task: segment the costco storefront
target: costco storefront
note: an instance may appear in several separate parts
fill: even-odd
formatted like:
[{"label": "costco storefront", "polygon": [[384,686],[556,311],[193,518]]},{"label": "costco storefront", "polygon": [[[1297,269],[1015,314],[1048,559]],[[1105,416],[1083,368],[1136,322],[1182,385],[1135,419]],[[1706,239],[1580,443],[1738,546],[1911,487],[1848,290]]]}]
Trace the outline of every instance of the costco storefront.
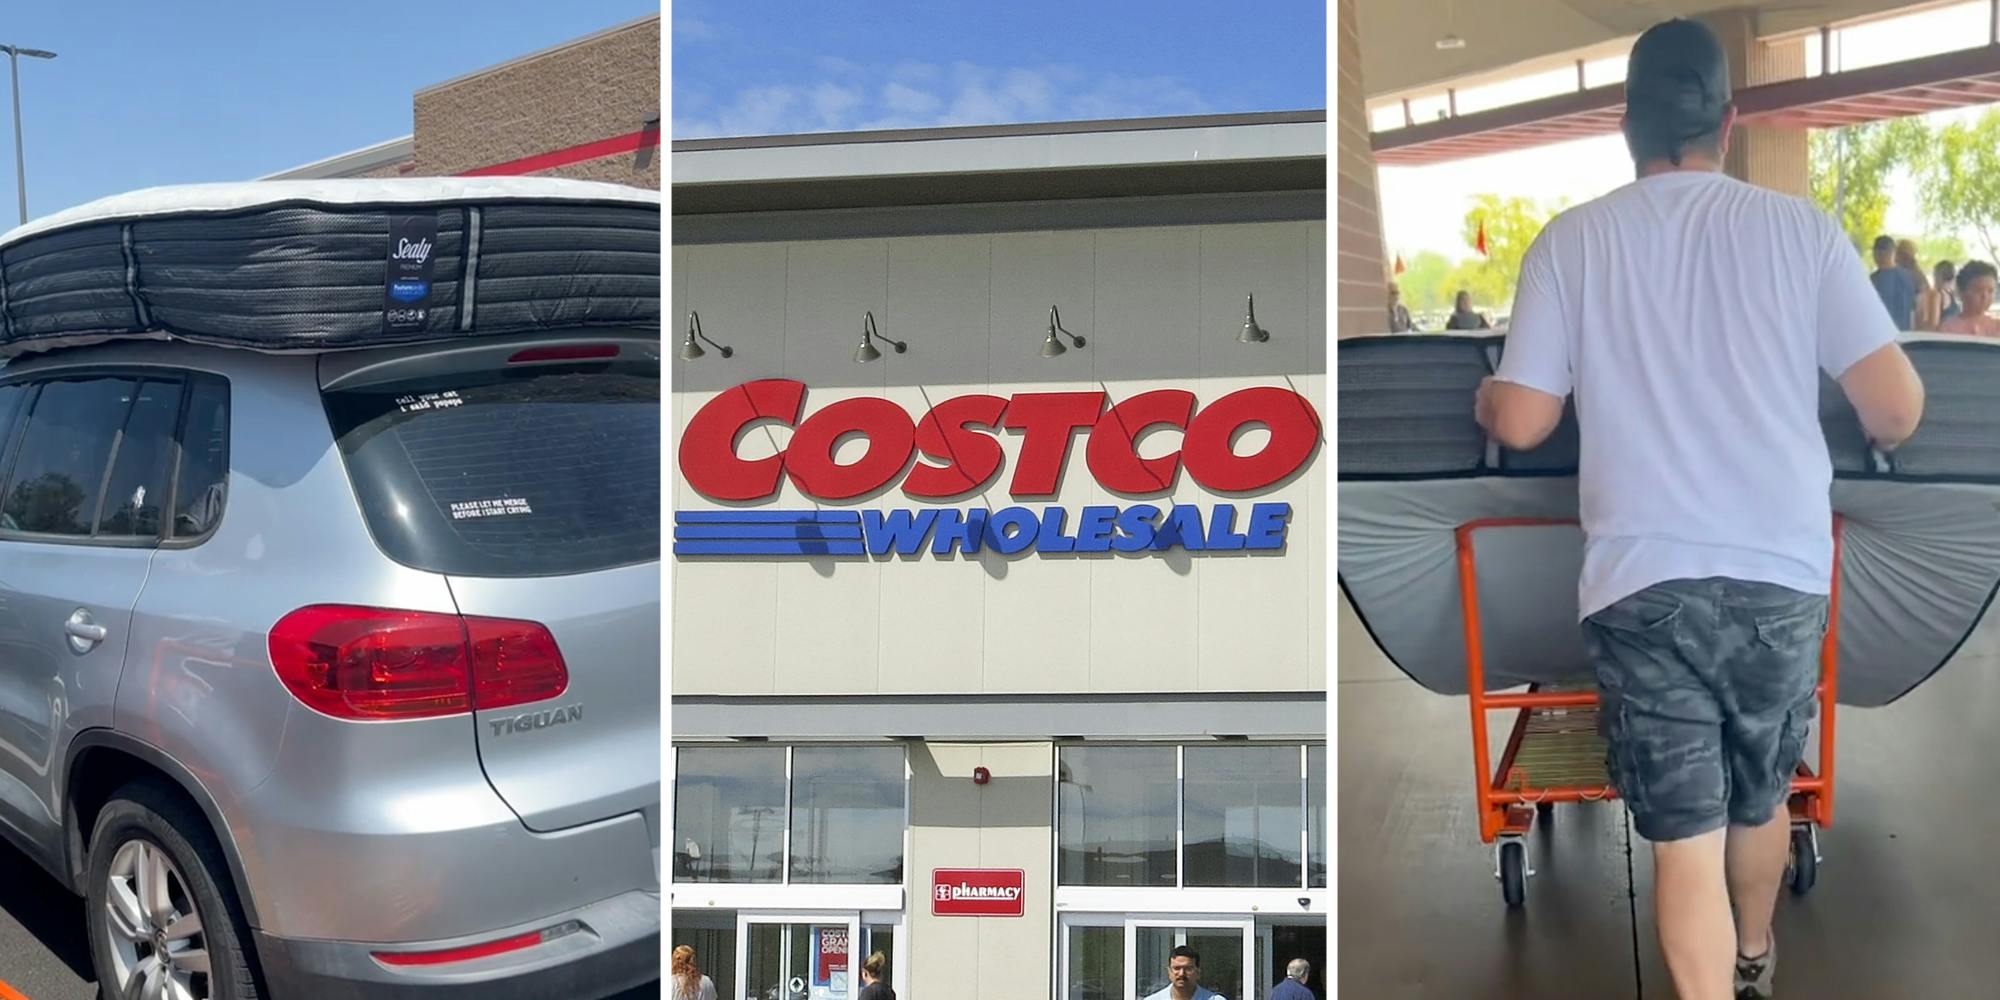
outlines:
[{"label": "costco storefront", "polygon": [[669,885],[673,944],[692,944],[723,997],[840,1000],[858,995],[861,962],[881,951],[900,995],[1108,1000],[1154,993],[1177,944],[1200,952],[1203,984],[1231,998],[1264,997],[1292,957],[1326,964],[1325,569],[1325,116],[1308,113],[675,143],[673,150],[674,522]]}]

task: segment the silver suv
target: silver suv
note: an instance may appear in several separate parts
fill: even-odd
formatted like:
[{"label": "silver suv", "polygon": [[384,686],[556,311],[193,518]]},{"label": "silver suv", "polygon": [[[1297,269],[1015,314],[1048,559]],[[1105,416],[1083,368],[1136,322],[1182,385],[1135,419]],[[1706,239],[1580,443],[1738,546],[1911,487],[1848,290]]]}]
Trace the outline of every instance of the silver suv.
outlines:
[{"label": "silver suv", "polygon": [[0,831],[85,899],[91,954],[107,997],[168,998],[597,997],[659,979],[659,335],[581,331],[323,355],[283,355],[141,341],[72,349],[10,362],[0,372]]}]

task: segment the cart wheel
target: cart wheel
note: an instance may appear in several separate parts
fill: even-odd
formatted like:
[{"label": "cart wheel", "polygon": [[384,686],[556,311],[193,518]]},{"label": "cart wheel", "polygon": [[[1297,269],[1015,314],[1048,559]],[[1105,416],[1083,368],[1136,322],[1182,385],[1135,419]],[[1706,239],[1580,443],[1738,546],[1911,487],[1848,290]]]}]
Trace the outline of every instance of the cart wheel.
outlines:
[{"label": "cart wheel", "polygon": [[1816,883],[1818,857],[1813,832],[1809,826],[1793,827],[1791,839],[1791,852],[1788,879],[1792,892],[1796,895],[1803,896],[1809,893]]},{"label": "cart wheel", "polygon": [[1543,801],[1536,804],[1537,825],[1546,830],[1552,826],[1555,809],[1555,802]]},{"label": "cart wheel", "polygon": [[1518,840],[1508,840],[1499,847],[1499,874],[1504,900],[1509,908],[1519,908],[1524,904],[1526,869],[1524,845]]}]

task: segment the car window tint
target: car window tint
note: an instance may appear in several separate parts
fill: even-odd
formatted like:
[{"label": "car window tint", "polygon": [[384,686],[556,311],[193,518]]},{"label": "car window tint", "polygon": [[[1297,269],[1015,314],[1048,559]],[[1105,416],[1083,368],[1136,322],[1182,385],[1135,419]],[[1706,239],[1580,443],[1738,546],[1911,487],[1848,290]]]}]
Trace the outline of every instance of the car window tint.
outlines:
[{"label": "car window tint", "polygon": [[[11,446],[17,424],[18,411],[29,392],[29,387],[21,383],[0,386],[0,462],[4,462],[6,450]],[[0,465],[0,470],[4,470],[4,465]]]},{"label": "car window tint", "polygon": [[660,546],[660,392],[657,365],[617,364],[478,372],[326,393],[337,439],[376,541],[394,560],[419,568],[462,575],[531,576],[578,573],[657,560]]},{"label": "car window tint", "polygon": [[162,508],[166,500],[174,430],[179,417],[183,385],[178,381],[148,380],[140,385],[117,448],[97,530],[98,537],[158,537]]},{"label": "car window tint", "polygon": [[89,536],[97,508],[104,472],[139,385],[131,378],[100,377],[51,381],[43,385],[31,407],[0,515],[0,529],[54,535]]},{"label": "car window tint", "polygon": [[223,510],[228,475],[229,389],[226,381],[212,376],[196,376],[193,382],[182,439],[180,460],[175,480],[175,515],[171,533],[176,538],[198,537],[207,533],[219,523]]}]

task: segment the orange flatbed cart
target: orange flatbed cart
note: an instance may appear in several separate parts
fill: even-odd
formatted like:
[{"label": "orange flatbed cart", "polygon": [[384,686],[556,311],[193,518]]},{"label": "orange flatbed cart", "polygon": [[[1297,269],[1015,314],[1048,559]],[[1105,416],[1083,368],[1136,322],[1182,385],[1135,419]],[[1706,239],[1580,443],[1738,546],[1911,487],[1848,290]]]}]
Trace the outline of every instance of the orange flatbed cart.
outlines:
[{"label": "orange flatbed cart", "polygon": [[[1618,797],[1606,771],[1604,740],[1598,731],[1598,695],[1593,685],[1545,687],[1531,684],[1526,691],[1487,693],[1473,537],[1480,530],[1508,527],[1544,527],[1576,524],[1572,519],[1498,518],[1467,522],[1456,529],[1456,550],[1466,661],[1481,840],[1495,845],[1495,874],[1508,907],[1523,906],[1530,874],[1524,841],[1538,822],[1549,824],[1556,804],[1599,802]],[[1792,781],[1789,808],[1792,819],[1791,854],[1786,880],[1795,894],[1804,895],[1815,885],[1819,862],[1818,830],[1832,826],[1834,811],[1835,721],[1842,524],[1834,519],[1834,574],[1829,605],[1829,621],[1820,656],[1818,772],[1802,761]],[[1489,753],[1488,712],[1519,710],[1497,767]]]}]

